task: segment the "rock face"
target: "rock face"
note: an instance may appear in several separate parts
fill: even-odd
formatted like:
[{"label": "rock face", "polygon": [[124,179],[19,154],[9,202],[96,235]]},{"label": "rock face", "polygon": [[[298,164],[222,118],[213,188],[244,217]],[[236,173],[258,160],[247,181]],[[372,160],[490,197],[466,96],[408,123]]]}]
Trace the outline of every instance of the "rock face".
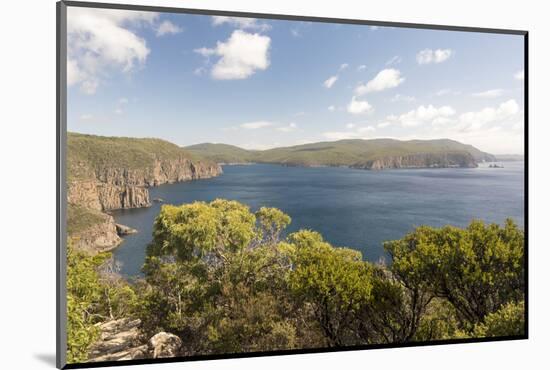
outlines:
[{"label": "rock face", "polygon": [[174,357],[179,355],[182,344],[181,339],[175,335],[168,333],[164,332],[160,332],[155,335],[149,340],[149,344],[152,349],[152,358],[161,358]]},{"label": "rock face", "polygon": [[182,342],[180,338],[173,334],[164,332],[159,332],[147,341],[140,329],[141,322],[138,318],[134,320],[126,318],[114,320],[101,323],[96,325],[100,332],[100,337],[90,348],[88,355],[88,361],[92,362],[113,361],[152,358],[165,358],[174,357],[179,355]]},{"label": "rock face", "polygon": [[72,242],[74,247],[78,249],[92,254],[99,253],[111,250],[119,245],[123,241],[120,237],[114,220],[112,216],[104,213],[97,213],[101,219],[99,222],[93,224],[81,231],[77,232],[72,235]]},{"label": "rock face", "polygon": [[151,203],[148,187],[163,184],[214,177],[222,173],[221,166],[214,164],[204,164],[200,162],[192,162],[184,157],[173,161],[155,161],[154,166],[142,169],[130,170],[123,168],[101,168],[95,171],[95,180],[73,180],[68,183],[68,199],[69,203],[77,204],[84,207],[104,211],[120,209],[148,207]]},{"label": "rock face", "polygon": [[391,169],[408,168],[448,168],[452,167],[473,168],[478,167],[475,159],[470,153],[444,153],[436,153],[416,154],[400,156],[391,156],[383,157],[367,161],[368,162],[353,165],[350,167],[373,170]]}]

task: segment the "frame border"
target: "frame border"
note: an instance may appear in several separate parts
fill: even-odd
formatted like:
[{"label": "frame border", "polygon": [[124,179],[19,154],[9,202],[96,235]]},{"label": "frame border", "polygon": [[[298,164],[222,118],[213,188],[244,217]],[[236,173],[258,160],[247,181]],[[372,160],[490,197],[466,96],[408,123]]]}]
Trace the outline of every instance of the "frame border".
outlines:
[{"label": "frame border", "polygon": [[[524,340],[529,338],[529,265],[528,261],[529,207],[529,95],[529,31],[524,30],[470,27],[413,23],[293,15],[187,8],[60,0],[56,4],[56,23],[57,53],[56,74],[57,78],[56,113],[57,132],[56,151],[56,171],[57,177],[56,196],[57,200],[56,211],[56,265],[56,368],[63,369],[94,368],[100,367],[183,362],[303,354],[342,352],[372,349],[403,348],[411,347],[494,342],[516,340]],[[465,32],[488,33],[511,35],[519,35],[524,37],[524,210],[524,232],[525,326],[523,335],[479,338],[457,339],[381,344],[305,349],[252,352],[205,355],[165,358],[77,363],[67,364],[66,359],[67,340],[66,335],[67,306],[66,301],[66,213],[67,202],[66,191],[67,92],[67,7],[74,7],[145,11],[168,13],[241,17],[266,19],[361,25]]]}]

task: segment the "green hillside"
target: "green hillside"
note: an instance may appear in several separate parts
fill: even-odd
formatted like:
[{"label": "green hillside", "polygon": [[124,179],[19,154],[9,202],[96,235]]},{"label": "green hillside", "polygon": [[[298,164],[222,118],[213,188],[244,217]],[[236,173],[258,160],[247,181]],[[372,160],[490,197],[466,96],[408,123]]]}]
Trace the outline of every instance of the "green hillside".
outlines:
[{"label": "green hillside", "polygon": [[199,156],[208,158],[218,163],[246,163],[253,162],[258,152],[246,150],[238,147],[226,144],[220,144],[204,143],[185,147],[186,150]]},{"label": "green hillside", "polygon": [[156,160],[163,160],[167,161],[182,158],[187,158],[191,160],[200,158],[174,144],[160,139],[146,138],[108,137],[75,133],[68,133],[67,144],[67,162],[69,179],[74,178],[88,178],[93,177],[92,170],[99,168],[123,168],[129,170],[151,168]]},{"label": "green hillside", "polygon": [[402,141],[390,139],[358,140],[345,140],[330,142],[324,142],[259,151],[249,151],[233,146],[221,144],[200,144],[184,148],[192,153],[212,159],[219,163],[237,163],[242,162],[273,163],[293,165],[316,166],[360,166],[373,160],[414,155],[462,154],[466,156],[471,155],[476,162],[495,160],[494,156],[483,152],[472,146],[463,144],[456,141],[446,139],[434,140],[420,140]]}]

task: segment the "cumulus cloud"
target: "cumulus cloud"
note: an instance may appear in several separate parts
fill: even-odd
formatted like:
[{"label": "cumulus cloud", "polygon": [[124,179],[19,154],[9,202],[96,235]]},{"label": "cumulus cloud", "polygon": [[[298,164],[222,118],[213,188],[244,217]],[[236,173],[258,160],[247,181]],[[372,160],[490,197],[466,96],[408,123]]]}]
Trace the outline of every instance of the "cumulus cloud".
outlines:
[{"label": "cumulus cloud", "polygon": [[473,97],[486,98],[494,98],[502,96],[504,94],[504,90],[500,89],[493,89],[485,91],[474,93],[472,95]]},{"label": "cumulus cloud", "polygon": [[83,93],[94,94],[104,78],[111,72],[119,72],[128,73],[143,65],[150,52],[145,40],[133,30],[145,25],[152,27],[158,17],[158,13],[107,9],[94,9],[74,7],[68,7],[67,38],[68,43],[67,80],[69,86],[78,85]]},{"label": "cumulus cloud", "polygon": [[363,64],[364,65],[359,65],[357,68],[358,71],[362,71],[366,69],[367,67],[367,66]]},{"label": "cumulus cloud", "polygon": [[443,118],[452,116],[456,113],[454,109],[449,106],[435,107],[431,105],[426,106],[422,105],[417,108],[405,113],[398,116],[388,116],[387,118],[391,121],[395,121],[399,123],[404,127],[416,127],[426,123],[431,123],[438,118],[444,117]]},{"label": "cumulus cloud", "polygon": [[204,47],[193,50],[204,57],[216,56],[220,57],[211,70],[211,77],[215,79],[224,80],[244,79],[249,77],[254,74],[257,70],[263,70],[267,69],[270,63],[269,56],[269,50],[271,41],[270,37],[255,33],[253,34],[245,32],[241,30],[235,30],[226,42],[218,42],[215,48],[208,48]]},{"label": "cumulus cloud", "polygon": [[513,98],[507,101],[502,103],[497,107],[487,107],[479,111],[468,112],[460,115],[459,120],[459,126],[462,131],[472,131],[477,130],[488,124],[488,123],[501,122],[515,116],[520,111],[518,103]]},{"label": "cumulus cloud", "polygon": [[341,71],[346,69],[350,66],[349,65],[348,63],[343,63],[342,65],[341,63],[339,70]]},{"label": "cumulus cloud", "polygon": [[259,22],[257,19],[251,18],[235,17],[221,16],[212,16],[212,24],[215,26],[223,25],[227,25],[244,30],[250,30],[263,31],[263,32],[267,31],[272,28],[268,23]]},{"label": "cumulus cloud", "polygon": [[523,70],[516,72],[514,75],[514,79],[522,81],[524,80],[524,70]]},{"label": "cumulus cloud", "polygon": [[347,107],[347,111],[352,114],[362,114],[369,113],[373,111],[373,107],[365,100],[357,100],[355,96],[353,96],[351,102],[349,103]]},{"label": "cumulus cloud", "polygon": [[182,28],[176,25],[170,21],[168,20],[164,20],[164,21],[160,23],[157,27],[156,32],[156,36],[159,37],[166,35],[175,34],[182,32]]},{"label": "cumulus cloud", "polygon": [[396,87],[405,81],[405,78],[401,77],[400,71],[392,68],[381,70],[372,80],[367,83],[358,85],[355,90],[356,95],[363,95],[367,93],[380,91]]},{"label": "cumulus cloud", "polygon": [[339,76],[335,75],[328,78],[328,79],[323,82],[323,85],[326,87],[324,88],[330,89],[335,83],[338,79],[338,77]]},{"label": "cumulus cloud", "polygon": [[389,122],[380,122],[382,123],[378,123],[377,126],[379,128],[384,128],[389,126],[392,124]]},{"label": "cumulus cloud", "polygon": [[330,105],[328,108],[328,109],[330,112],[334,112],[336,109],[337,108],[333,105]]},{"label": "cumulus cloud", "polygon": [[441,63],[449,59],[453,52],[451,49],[438,49],[434,50],[430,49],[425,49],[417,53],[416,59],[418,64],[422,64]]}]

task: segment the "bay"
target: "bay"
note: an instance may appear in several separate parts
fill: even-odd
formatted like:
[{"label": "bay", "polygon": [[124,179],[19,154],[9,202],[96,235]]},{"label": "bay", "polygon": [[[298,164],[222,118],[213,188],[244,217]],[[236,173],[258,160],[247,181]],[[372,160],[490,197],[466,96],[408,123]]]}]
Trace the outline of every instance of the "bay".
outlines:
[{"label": "bay", "polygon": [[[441,226],[446,225],[465,226],[474,218],[502,224],[506,218],[511,218],[522,228],[524,221],[524,162],[504,162],[504,168],[490,168],[487,162],[476,168],[423,169],[407,169],[372,171],[344,168],[325,167],[309,168],[262,164],[223,166],[224,174],[214,178],[159,186],[150,189],[151,199],[162,198],[166,204],[181,204],[196,201],[209,201],[219,198],[235,200],[247,204],[253,212],[262,206],[277,207],[293,218],[288,232],[304,229],[319,231],[326,240],[335,246],[345,246],[361,251],[365,259],[375,262],[387,258],[383,248],[383,241],[401,238],[416,226],[422,225]],[[112,212],[117,222],[138,229],[139,233],[126,236],[123,243],[113,252],[116,259],[121,265],[121,273],[126,276],[140,275],[140,270],[145,258],[145,248],[151,240],[152,226],[162,204],[155,203],[149,208],[122,210]]]}]

